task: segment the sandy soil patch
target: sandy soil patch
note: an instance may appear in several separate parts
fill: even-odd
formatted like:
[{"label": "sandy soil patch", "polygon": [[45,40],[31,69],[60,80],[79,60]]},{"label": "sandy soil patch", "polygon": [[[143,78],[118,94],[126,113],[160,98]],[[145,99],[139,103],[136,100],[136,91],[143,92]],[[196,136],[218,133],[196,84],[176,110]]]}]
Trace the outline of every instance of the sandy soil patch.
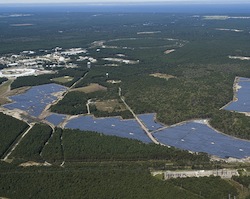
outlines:
[{"label": "sandy soil patch", "polygon": [[10,90],[10,86],[13,81],[14,80],[8,80],[7,82],[3,83],[0,87],[0,105],[8,103],[12,102],[11,101],[8,97],[15,95],[21,94],[27,91],[30,87],[24,87],[12,90]]},{"label": "sandy soil patch", "polygon": [[0,105],[5,105],[3,104],[11,103],[11,100],[7,99],[9,98],[0,97]]},{"label": "sandy soil patch", "polygon": [[113,84],[117,84],[121,83],[121,80],[107,80],[107,82]]},{"label": "sandy soil patch", "polygon": [[9,80],[5,82],[3,82],[0,86],[0,95],[2,96],[10,90],[10,86],[13,81],[14,80]]},{"label": "sandy soil patch", "polygon": [[151,74],[149,75],[155,77],[165,79],[167,80],[173,78],[177,78],[175,76],[167,74],[159,73],[153,73],[155,74]]},{"label": "sandy soil patch", "polygon": [[24,167],[37,166],[51,166],[51,164],[47,162],[41,163],[36,162],[32,161],[28,161],[28,162],[23,163],[18,166],[20,166]]},{"label": "sandy soil patch", "polygon": [[110,112],[114,112],[114,111],[118,112],[126,110],[126,108],[124,104],[119,102],[117,99],[113,99],[111,100],[99,101],[95,102],[95,107],[96,105],[97,110],[101,111]]},{"label": "sandy soil patch", "polygon": [[107,88],[101,85],[94,83],[91,84],[85,87],[80,88],[72,89],[72,91],[77,91],[81,92],[88,93],[99,91],[106,91],[107,89]]},{"label": "sandy soil patch", "polygon": [[169,54],[175,51],[175,49],[170,49],[172,50],[167,50],[163,53],[165,54]]},{"label": "sandy soil patch", "polygon": [[244,60],[250,60],[250,57],[236,56],[227,56],[231,59],[235,59]]}]

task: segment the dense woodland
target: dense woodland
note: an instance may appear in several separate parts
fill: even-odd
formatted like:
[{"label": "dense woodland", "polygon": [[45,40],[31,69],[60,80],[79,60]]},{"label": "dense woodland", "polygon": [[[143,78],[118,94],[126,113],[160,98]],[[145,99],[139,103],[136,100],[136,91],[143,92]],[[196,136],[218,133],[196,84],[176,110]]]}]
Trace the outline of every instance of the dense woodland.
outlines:
[{"label": "dense woodland", "polygon": [[244,186],[244,187],[249,188],[250,188],[250,176],[234,176],[233,179],[234,180],[238,182]]},{"label": "dense woodland", "polygon": [[0,113],[0,153],[0,157],[3,158],[9,151],[9,149],[15,141],[15,140],[19,138],[28,126],[27,124],[12,117],[5,115],[2,113]]},{"label": "dense woodland", "polygon": [[191,192],[181,189],[168,182],[161,181],[152,177],[147,170],[142,168],[138,165],[134,164],[129,167],[124,167],[117,165],[83,164],[78,167],[60,168],[10,168],[8,172],[1,168],[0,177],[0,195],[11,198],[132,198],[160,198],[176,198],[197,199],[202,198]]},{"label": "dense woodland", "polygon": [[45,161],[42,158],[41,153],[44,146],[51,136],[52,132],[52,130],[49,126],[42,124],[36,124],[22,140],[20,143],[12,153],[10,158],[21,159],[23,160],[21,161],[30,160],[41,162]]},{"label": "dense woodland", "polygon": [[6,78],[0,78],[0,84],[1,84],[8,79]]},{"label": "dense woodland", "polygon": [[83,93],[81,92],[69,92],[64,98],[55,105],[51,107],[51,111],[53,112],[66,114],[73,115],[85,114],[87,113],[87,109],[86,104],[89,98]]},{"label": "dense woodland", "polygon": [[[42,157],[54,165],[49,167],[31,167],[23,168],[17,165],[23,161],[32,160],[38,160],[32,143],[27,143],[27,138],[17,149],[19,156],[22,148],[23,154],[27,154],[27,150],[23,150],[29,148],[32,153],[28,159],[27,155],[24,159],[16,159],[11,165],[0,161],[0,195],[12,198],[25,198],[29,197],[42,198],[67,198],[71,197],[76,198],[151,198],[202,198],[217,199],[226,198],[230,194],[237,196],[238,194],[235,188],[227,182],[218,178],[198,178],[178,179],[165,181],[152,177],[149,172],[149,168],[165,169],[166,162],[177,166],[188,168],[186,166],[199,166],[202,168],[208,168],[219,167],[218,163],[212,165],[205,154],[197,155],[171,148],[149,144],[145,144],[138,141],[104,135],[92,132],[85,132],[74,130],[68,130],[56,129],[48,144],[44,148]],[[34,132],[38,132],[40,127],[40,133],[49,131],[49,127],[36,125],[32,131],[30,136],[34,136]],[[54,166],[59,164],[63,159],[64,155],[66,163],[63,167]],[[42,136],[35,135],[41,138]],[[27,145],[25,148],[24,143]]]},{"label": "dense woodland", "polygon": [[62,144],[62,136],[63,132],[62,129],[56,129],[54,133],[53,131],[53,135],[50,139],[47,145],[44,146],[42,156],[45,160],[53,164],[61,164],[64,160],[64,150]]},{"label": "dense woodland", "polygon": [[207,177],[197,178],[193,177],[194,178],[177,179],[174,179],[168,180],[172,183],[186,190],[192,190],[192,192],[196,194],[205,198],[210,198],[212,199],[219,198],[217,199],[228,198],[230,194],[230,196],[233,197],[238,195],[237,191],[238,190],[231,185],[231,184],[224,180],[218,177]]},{"label": "dense woodland", "polygon": [[11,88],[13,89],[25,86],[35,86],[44,84],[55,83],[59,83],[52,80],[54,78],[66,76],[70,76],[74,77],[73,80],[65,83],[60,83],[61,84],[68,87],[73,86],[71,85],[85,75],[84,74],[88,71],[85,69],[80,68],[74,69],[70,69],[72,68],[66,69],[60,69],[60,68],[57,70],[59,71],[54,74],[48,74],[36,76],[19,77],[11,84]]},{"label": "dense woodland", "polygon": [[[125,161],[160,160],[164,160],[168,161],[173,162],[180,165],[202,165],[205,167],[209,167],[209,159],[206,154],[195,155],[190,153],[186,151],[179,150],[174,148],[169,148],[153,144],[146,144],[138,141],[121,138],[114,136],[106,136],[102,134],[90,132],[83,132],[75,130],[63,130],[63,139],[64,153],[66,161],[104,161],[121,160]],[[78,142],[74,140],[82,140]]]}]

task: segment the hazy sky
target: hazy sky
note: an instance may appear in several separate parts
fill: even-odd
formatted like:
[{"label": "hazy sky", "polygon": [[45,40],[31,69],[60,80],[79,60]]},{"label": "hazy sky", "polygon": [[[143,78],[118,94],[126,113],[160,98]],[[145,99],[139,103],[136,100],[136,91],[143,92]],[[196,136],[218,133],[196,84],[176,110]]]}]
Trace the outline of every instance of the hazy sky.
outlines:
[{"label": "hazy sky", "polygon": [[221,3],[223,2],[227,4],[234,3],[250,3],[250,0],[154,0],[156,1],[152,0],[0,0],[0,3],[3,4],[28,3],[70,3],[98,3],[96,2],[103,3],[111,2],[116,3],[128,2],[132,3],[141,2],[139,3],[146,2],[174,2],[178,3],[182,2],[203,3]]}]

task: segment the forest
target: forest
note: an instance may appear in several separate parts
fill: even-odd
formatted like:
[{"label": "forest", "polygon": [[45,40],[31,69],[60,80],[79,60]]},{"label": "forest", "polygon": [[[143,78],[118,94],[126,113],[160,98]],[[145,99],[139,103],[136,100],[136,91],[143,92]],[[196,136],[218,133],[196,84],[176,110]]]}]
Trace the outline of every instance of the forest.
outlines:
[{"label": "forest", "polygon": [[0,78],[0,84],[1,84],[7,80],[7,78]]},{"label": "forest", "polygon": [[14,118],[10,116],[8,116],[2,113],[0,113],[0,130],[1,128],[0,135],[0,154],[1,160],[4,156],[12,145],[22,134],[28,126],[27,124]]},{"label": "forest", "polygon": [[84,165],[67,168],[10,168],[8,172],[1,167],[0,178],[0,195],[11,198],[91,198],[155,198],[176,198],[197,199],[202,198],[191,192],[181,189],[168,182],[161,181],[152,177],[146,170],[135,164],[127,168],[117,165],[84,164]]},{"label": "forest", "polygon": [[79,68],[75,69],[67,68],[69,69],[60,69],[53,74],[48,74],[36,76],[34,76],[18,77],[11,85],[11,89],[14,89],[26,86],[34,86],[52,83],[59,83],[54,81],[53,82],[53,78],[62,77],[68,75],[66,76],[70,76],[74,77],[73,80],[68,82],[62,83],[58,82],[61,84],[68,87],[72,86],[72,84],[81,78],[87,71],[87,70],[83,68]]},{"label": "forest", "polygon": [[18,159],[22,159],[22,161],[29,160],[31,160],[39,162],[43,162],[42,154],[41,153],[45,144],[49,139],[50,138],[52,133],[52,129],[48,126],[43,124],[36,124],[22,140],[20,143],[13,152],[10,157],[11,158]]},{"label": "forest", "polygon": [[[219,198],[217,199],[224,198],[228,198],[230,194],[231,197],[235,197],[238,195],[237,191],[238,190],[231,185],[231,184],[224,180],[218,177],[206,177],[198,178],[192,177],[194,178],[176,179],[170,179],[169,181],[178,186],[181,187],[186,190],[192,190],[192,192],[196,193],[196,194],[205,198]],[[211,191],[211,187],[213,187],[212,190],[214,191]]]},{"label": "forest", "polygon": [[[38,161],[37,156],[38,148],[27,142],[29,139],[23,140],[22,144],[18,147],[14,157],[20,157],[11,164],[0,161],[0,195],[12,198],[25,198],[29,197],[34,198],[67,198],[71,197],[76,198],[155,198],[201,198],[216,199],[227,198],[229,193],[233,196],[238,196],[238,191],[230,183],[217,177],[174,179],[164,181],[150,175],[149,169],[165,169],[172,163],[173,167],[186,168],[194,168],[198,166],[202,169],[220,168],[218,163],[210,163],[207,155],[203,154],[197,155],[176,149],[163,147],[152,144],[145,144],[138,141],[112,136],[107,136],[92,132],[86,132],[75,130],[68,130],[56,129],[48,143],[43,150],[42,157],[54,165],[47,167],[22,167],[18,166],[21,162],[29,160]],[[42,125],[36,125],[29,136],[33,136],[40,131],[42,133],[49,132],[49,127]],[[32,154],[29,159],[25,154],[30,150]],[[62,167],[58,165],[65,159],[65,165]],[[246,180],[242,182],[246,186]],[[45,137],[41,134],[39,138]],[[42,139],[36,141],[41,143]],[[24,155],[20,154],[22,150]],[[237,178],[235,180],[241,183]]]},{"label": "forest", "polygon": [[[83,132],[75,130],[63,130],[63,141],[65,160],[70,162],[75,161],[79,162],[86,161],[134,161],[157,160],[163,160],[173,162],[179,165],[190,165],[188,166],[202,165],[207,168],[210,166],[212,167],[214,166],[209,164],[209,157],[205,154],[194,155],[186,151],[179,150],[174,148],[168,148],[163,146],[159,146],[154,144],[147,144],[137,141],[118,137],[114,136],[106,136],[102,134],[90,132]],[[82,140],[76,143],[75,140]]]},{"label": "forest", "polygon": [[[61,13],[35,13],[28,17],[2,17],[0,21],[1,33],[0,55],[19,53],[24,50],[32,50],[51,49],[57,46],[64,48],[74,48],[79,47],[88,49],[87,55],[96,58],[98,63],[93,63],[89,70],[86,66],[86,60],[80,63],[78,68],[55,69],[52,74],[17,78],[11,85],[11,89],[27,86],[33,86],[55,82],[53,79],[67,76],[74,77],[72,81],[60,84],[69,87],[76,83],[75,88],[81,88],[96,82],[108,90],[89,93],[71,91],[56,105],[51,107],[52,112],[76,115],[86,113],[86,103],[88,99],[99,100],[119,100],[118,88],[121,87],[121,94],[136,114],[145,113],[157,113],[157,121],[169,125],[192,119],[208,119],[211,125],[222,132],[241,138],[250,139],[250,118],[244,115],[219,109],[233,99],[233,83],[236,76],[250,77],[249,61],[228,59],[230,55],[237,56],[250,56],[249,19],[205,20],[202,15],[196,17],[192,14],[138,13],[131,14],[105,13]],[[150,169],[210,169],[226,167],[249,167],[249,164],[227,164],[223,162],[211,162],[207,154],[197,154],[175,149],[112,136],[107,136],[98,133],[56,128],[55,130],[44,124],[38,122],[24,138],[11,155],[12,163],[0,162],[0,197],[15,198],[157,198],[212,198],[228,198],[228,194],[238,197],[240,190],[230,182],[216,177],[177,179],[163,181],[150,175]],[[14,143],[28,127],[28,124],[0,113],[0,157],[4,157]],[[119,112],[108,112],[97,110],[96,105],[91,105],[91,112],[98,117],[120,115],[126,119],[132,116],[127,110]],[[117,58],[122,55],[126,59],[140,61],[136,64],[131,64],[107,62],[103,58]],[[47,167],[21,167],[20,164],[27,161],[48,162],[53,165]],[[246,188],[249,187],[249,177],[239,176],[232,179]],[[116,45],[118,48],[104,48],[92,44],[99,40],[108,41],[105,45]],[[168,80],[150,76],[156,72],[176,77]],[[244,30],[243,32],[221,31],[217,28]],[[177,39],[173,41],[185,41],[181,46],[166,39]],[[30,26],[15,27],[10,24],[34,24]],[[119,84],[111,84],[108,80],[119,80]],[[176,50],[169,54],[163,53],[174,48]],[[7,79],[0,78],[0,84]],[[154,31],[158,33],[147,33]]]},{"label": "forest", "polygon": [[[73,13],[67,18],[60,14],[55,15],[51,14],[38,16],[32,20],[37,20],[37,25],[23,28],[20,32],[12,31],[8,34],[15,27],[6,27],[6,24],[0,23],[6,28],[3,33],[3,44],[0,49],[2,53],[11,48],[11,43],[7,41],[17,40],[19,44],[17,50],[25,50],[27,43],[34,50],[41,48],[51,48],[57,45],[65,48],[74,47],[88,48],[89,55],[99,60],[93,66],[85,78],[78,83],[76,87],[86,86],[92,83],[98,83],[104,86],[108,86],[107,80],[122,80],[121,87],[127,102],[137,114],[144,113],[156,112],[158,120],[166,124],[174,124],[182,121],[199,118],[210,119],[211,124],[220,131],[240,138],[249,139],[248,131],[250,127],[249,118],[239,114],[217,110],[233,99],[233,83],[235,76],[250,77],[250,73],[247,61],[229,60],[228,55],[246,56],[250,54],[247,43],[249,42],[247,20],[238,19],[221,21],[217,20],[205,20],[201,17],[197,18],[188,15],[146,14],[131,14],[115,18],[108,14],[104,15],[103,18],[93,18],[91,14],[83,13]],[[42,84],[51,83],[51,79],[66,75],[75,77],[73,81],[63,84],[69,86],[86,73],[81,65],[79,69],[61,69],[55,74],[32,77],[21,77],[14,81],[12,88]],[[127,59],[140,60],[139,64],[133,65],[121,65],[117,67],[106,66],[101,58],[108,57],[114,57],[118,54],[124,54]],[[72,93],[58,106],[51,108],[57,113],[78,114],[76,107],[83,104],[73,105],[80,102],[76,99],[64,109],[67,104]],[[177,42],[184,41],[183,47],[178,47],[175,52],[167,55],[163,51],[172,48],[164,47],[165,43],[161,41],[174,45],[176,44],[166,38],[174,38]],[[104,48],[97,52],[97,47],[92,47],[91,43],[100,39],[108,41],[106,45],[117,45],[119,48],[115,49]],[[172,75],[177,78],[166,81],[148,75],[157,72]],[[128,113],[110,113],[96,112],[95,106],[92,106],[95,116],[102,116],[122,115],[129,117]],[[242,33],[216,30],[218,27],[227,29],[231,27],[242,29]],[[108,95],[113,97],[117,90],[109,85]],[[154,34],[136,34],[140,32],[146,32],[153,29],[158,31]],[[18,22],[28,21],[32,18],[16,18]],[[148,44],[153,48],[140,48],[141,43]],[[59,34],[54,31],[67,28],[64,34]],[[33,38],[29,41],[21,40],[20,36]],[[133,46],[133,49],[120,48],[126,46]],[[5,19],[10,24],[15,19]],[[84,106],[79,111],[84,114]],[[104,74],[109,73],[108,79]],[[50,26],[45,26],[49,21]],[[98,100],[104,96],[98,96]],[[132,40],[128,38],[138,38]]]}]

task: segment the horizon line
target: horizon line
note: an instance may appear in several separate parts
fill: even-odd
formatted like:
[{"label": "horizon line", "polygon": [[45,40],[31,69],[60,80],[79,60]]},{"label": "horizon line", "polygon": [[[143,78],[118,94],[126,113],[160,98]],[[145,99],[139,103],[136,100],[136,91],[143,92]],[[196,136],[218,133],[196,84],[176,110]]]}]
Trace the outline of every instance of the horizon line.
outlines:
[{"label": "horizon line", "polygon": [[11,2],[5,3],[0,2],[0,5],[4,5],[8,6],[9,5],[13,6],[24,5],[73,5],[94,5],[98,6],[111,5],[139,5],[144,4],[142,5],[149,4],[168,4],[177,5],[190,4],[195,5],[193,4],[200,5],[225,5],[246,4],[250,4],[250,1],[247,2],[243,1],[236,1],[232,2],[224,1],[219,1],[215,2],[207,1],[202,2],[193,0],[185,0],[183,1],[143,1],[145,2],[139,1],[134,2],[136,1],[126,2],[128,1],[117,2],[113,1],[101,2],[96,1],[96,2],[91,1],[81,2],[32,2],[34,3],[26,2],[19,3]]}]

